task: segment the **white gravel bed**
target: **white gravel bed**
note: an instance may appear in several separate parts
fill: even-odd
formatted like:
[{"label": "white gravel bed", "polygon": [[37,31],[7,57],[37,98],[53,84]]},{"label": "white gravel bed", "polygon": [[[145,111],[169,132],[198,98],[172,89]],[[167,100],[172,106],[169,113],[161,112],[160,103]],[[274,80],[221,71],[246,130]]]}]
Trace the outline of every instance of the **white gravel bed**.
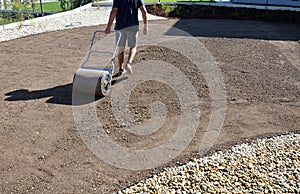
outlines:
[{"label": "white gravel bed", "polygon": [[[100,9],[96,7],[92,7],[92,3],[89,4],[77,9],[65,12],[42,17],[24,21],[21,27],[19,22],[2,26],[0,26],[0,42],[6,41],[22,37],[29,35],[42,33],[45,32],[61,30],[79,27],[89,26],[93,26],[107,23],[111,9],[111,7],[100,7]],[[154,16],[149,14],[149,20],[164,19],[166,18]],[[139,16],[139,20],[143,20],[140,14]]]},{"label": "white gravel bed", "polygon": [[185,165],[171,168],[167,168],[162,172],[136,184],[117,192],[120,193],[176,193],[180,194],[191,193],[279,193],[300,193],[300,134],[287,134],[268,138],[255,140],[251,143],[247,143],[235,146],[228,150],[218,152],[211,156],[193,160]]}]

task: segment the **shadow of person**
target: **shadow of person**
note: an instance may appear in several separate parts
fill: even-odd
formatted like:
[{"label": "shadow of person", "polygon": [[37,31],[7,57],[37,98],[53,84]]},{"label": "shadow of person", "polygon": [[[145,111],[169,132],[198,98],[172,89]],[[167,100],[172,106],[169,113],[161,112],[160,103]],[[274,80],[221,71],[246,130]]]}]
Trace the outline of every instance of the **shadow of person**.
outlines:
[{"label": "shadow of person", "polygon": [[[50,98],[45,102],[48,103],[66,105],[81,105],[90,103],[98,100],[102,98],[98,96],[95,96],[94,100],[85,100],[78,102],[77,100],[75,104],[72,99],[73,92],[72,94],[73,87],[73,83],[68,83],[70,84],[67,84],[50,88],[41,90],[36,90],[30,91],[26,89],[22,89],[13,91],[6,94],[4,95],[6,96],[10,96],[5,99],[5,101],[22,101],[39,99],[46,98]],[[87,98],[85,99],[89,99],[91,98]]]},{"label": "shadow of person", "polygon": [[119,83],[128,79],[128,77],[123,77],[116,79],[118,76],[113,76],[113,79],[111,83],[113,85],[115,85]]},{"label": "shadow of person", "polygon": [[21,89],[10,92],[5,94],[5,96],[10,96],[5,99],[5,101],[19,101],[32,100],[45,98],[49,98],[46,102],[46,103],[50,103],[68,105],[72,105],[72,89],[73,83],[63,85],[54,87],[46,89],[29,91],[30,90],[25,89]]},{"label": "shadow of person", "polygon": [[[72,98],[73,92],[73,85],[74,84],[70,83],[69,84],[61,85],[46,89],[29,91],[28,89],[21,89],[6,93],[5,96],[9,96],[4,100],[7,101],[22,101],[39,99],[46,98],[50,98],[45,102],[48,103],[56,104],[69,105],[82,105],[90,103],[94,101],[100,100],[103,97],[99,96],[94,96],[96,97],[91,100],[84,100],[79,102],[79,101],[74,102]],[[112,85],[114,85],[124,80],[129,79],[126,77],[125,77],[112,81]],[[84,98],[87,99],[92,99],[90,98]]]}]

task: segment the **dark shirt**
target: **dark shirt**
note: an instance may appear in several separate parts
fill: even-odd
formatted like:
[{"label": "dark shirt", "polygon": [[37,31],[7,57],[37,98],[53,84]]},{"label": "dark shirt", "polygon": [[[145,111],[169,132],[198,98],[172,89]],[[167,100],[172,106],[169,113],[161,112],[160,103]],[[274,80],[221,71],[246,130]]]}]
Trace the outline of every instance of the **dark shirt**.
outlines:
[{"label": "dark shirt", "polygon": [[113,8],[118,8],[118,9],[116,17],[116,21],[115,30],[120,30],[125,28],[132,27],[137,30],[138,30],[139,21],[138,20],[138,9],[139,7],[144,5],[143,0],[114,0],[113,4]]}]

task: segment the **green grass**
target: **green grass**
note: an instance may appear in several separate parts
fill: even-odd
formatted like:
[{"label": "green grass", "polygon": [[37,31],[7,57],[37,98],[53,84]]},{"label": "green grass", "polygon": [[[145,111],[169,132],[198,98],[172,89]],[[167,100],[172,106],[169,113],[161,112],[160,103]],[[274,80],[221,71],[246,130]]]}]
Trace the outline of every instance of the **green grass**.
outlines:
[{"label": "green grass", "polygon": [[3,25],[16,22],[18,21],[16,19],[8,18],[0,18],[0,25]]},{"label": "green grass", "polygon": [[[62,10],[61,5],[60,7],[60,3],[59,1],[57,2],[50,2],[42,3],[43,12],[61,12]],[[35,11],[41,11],[40,6],[40,4],[39,3],[35,3]]]},{"label": "green grass", "polygon": [[[44,12],[61,12],[63,11],[60,5],[60,4],[59,0],[58,2],[50,2],[42,3],[43,11]],[[13,18],[11,17],[15,14],[3,13],[0,12],[0,25],[3,25],[15,22],[18,22],[19,20],[15,18]],[[35,3],[34,6],[34,10],[35,12],[39,12],[41,11],[39,3]],[[26,6],[26,8],[25,9],[23,5],[22,8],[22,10],[25,10],[30,12],[33,11],[31,7],[32,6]]]}]

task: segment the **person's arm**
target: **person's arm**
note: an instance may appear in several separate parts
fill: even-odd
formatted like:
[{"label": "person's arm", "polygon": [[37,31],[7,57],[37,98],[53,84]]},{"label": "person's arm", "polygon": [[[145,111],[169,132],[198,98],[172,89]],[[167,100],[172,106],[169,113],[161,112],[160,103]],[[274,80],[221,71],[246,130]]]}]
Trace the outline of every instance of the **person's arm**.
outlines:
[{"label": "person's arm", "polygon": [[110,13],[109,20],[106,28],[104,32],[106,33],[104,34],[109,34],[110,32],[111,27],[115,18],[117,14],[118,8],[114,7],[113,7]]},{"label": "person's arm", "polygon": [[144,26],[143,33],[146,34],[148,33],[148,18],[146,9],[144,5],[140,6],[140,8],[142,15],[144,23]]}]

